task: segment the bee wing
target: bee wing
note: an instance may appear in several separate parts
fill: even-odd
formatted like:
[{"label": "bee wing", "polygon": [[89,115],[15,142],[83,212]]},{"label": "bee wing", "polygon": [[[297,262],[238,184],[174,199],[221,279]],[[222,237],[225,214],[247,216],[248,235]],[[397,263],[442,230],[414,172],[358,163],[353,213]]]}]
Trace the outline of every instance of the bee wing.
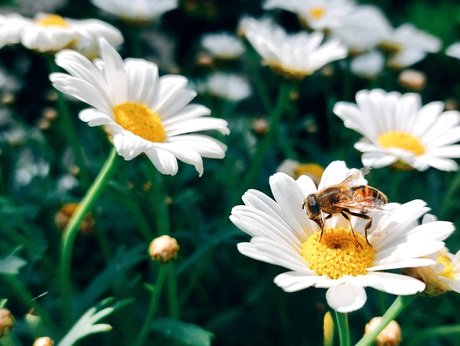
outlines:
[{"label": "bee wing", "polygon": [[335,203],[336,206],[347,209],[353,211],[362,213],[366,213],[372,211],[386,212],[385,205],[387,204],[381,200],[372,196],[367,196],[369,197],[364,197],[358,200],[349,199],[349,200],[342,201]]},{"label": "bee wing", "polygon": [[363,179],[366,174],[370,171],[370,168],[368,167],[364,167],[354,172],[346,178],[343,182],[338,185],[341,185],[354,186],[362,184],[362,182],[357,183],[359,179]]}]

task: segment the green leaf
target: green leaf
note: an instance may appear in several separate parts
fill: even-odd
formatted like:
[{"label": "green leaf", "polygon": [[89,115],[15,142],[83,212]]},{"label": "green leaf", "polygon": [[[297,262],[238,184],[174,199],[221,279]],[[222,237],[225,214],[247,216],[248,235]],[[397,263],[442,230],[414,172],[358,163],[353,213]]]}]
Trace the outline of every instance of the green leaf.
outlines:
[{"label": "green leaf", "polygon": [[0,260],[0,274],[4,274],[17,275],[19,272],[20,268],[21,268],[27,264],[27,262],[23,259],[15,255],[15,253],[19,251],[21,247],[19,247],[7,256],[1,259]]},{"label": "green leaf", "polygon": [[168,338],[172,338],[178,341],[184,345],[203,346],[207,346],[211,345],[211,341],[214,334],[194,324],[184,322],[172,319],[166,318],[160,318],[155,320],[152,324],[152,329]]}]

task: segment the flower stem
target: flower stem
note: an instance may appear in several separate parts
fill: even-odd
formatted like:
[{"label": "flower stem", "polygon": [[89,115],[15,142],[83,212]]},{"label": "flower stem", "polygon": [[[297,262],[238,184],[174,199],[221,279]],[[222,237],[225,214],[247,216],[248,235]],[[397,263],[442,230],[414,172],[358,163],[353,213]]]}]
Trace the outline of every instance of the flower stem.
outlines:
[{"label": "flower stem", "polygon": [[363,336],[361,340],[355,346],[363,346],[372,345],[375,339],[389,323],[397,317],[416,297],[416,295],[412,295],[410,296],[398,296],[391,306],[389,308],[382,317],[381,323],[376,329],[369,333]]},{"label": "flower stem", "polygon": [[[90,175],[84,160],[82,147],[76,133],[75,127],[73,123],[69,107],[63,94],[58,91],[57,94],[58,95],[57,104],[59,115],[59,124],[61,128],[61,133],[64,134],[69,143],[75,158],[76,164],[79,170],[79,174],[81,186],[84,188],[88,187],[90,183]],[[50,57],[46,56],[46,60],[48,64],[50,72],[58,72],[59,70],[53,59]]]},{"label": "flower stem", "polygon": [[60,263],[60,280],[64,315],[68,324],[72,320],[71,294],[71,281],[70,277],[73,246],[78,230],[79,225],[87,214],[102,191],[116,170],[118,159],[117,150],[113,147],[104,165],[98,175],[69,221],[63,233]]},{"label": "flower stem", "polygon": [[135,346],[141,346],[144,344],[150,330],[152,322],[157,311],[162,290],[167,276],[172,275],[169,272],[172,267],[172,262],[160,265],[158,275],[155,284],[154,291],[152,292],[152,296],[144,322],[144,323],[139,333],[138,337],[136,341]]},{"label": "flower stem", "polygon": [[[278,96],[277,103],[275,108],[271,115],[270,124],[269,129],[262,141],[260,142],[249,170],[243,179],[236,194],[236,198],[240,198],[243,193],[255,182],[259,174],[269,149],[273,144],[273,140],[278,129],[282,115],[289,101],[289,95],[291,88],[289,84],[283,83],[281,86]],[[233,206],[236,203],[232,203]]]},{"label": "flower stem", "polygon": [[347,313],[341,313],[336,311],[335,314],[336,317],[339,334],[340,345],[343,346],[350,346],[350,337],[348,321],[348,317]]}]

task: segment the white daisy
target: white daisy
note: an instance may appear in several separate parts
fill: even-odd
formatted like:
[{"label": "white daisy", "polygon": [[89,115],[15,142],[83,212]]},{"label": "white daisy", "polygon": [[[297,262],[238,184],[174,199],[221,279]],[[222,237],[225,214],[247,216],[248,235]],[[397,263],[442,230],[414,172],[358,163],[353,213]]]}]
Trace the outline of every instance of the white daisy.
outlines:
[{"label": "white daisy", "polygon": [[[277,173],[270,178],[270,186],[275,200],[256,190],[248,190],[243,197],[244,205],[234,207],[230,219],[239,228],[253,238],[249,242],[238,243],[238,250],[248,257],[284,267],[290,270],[277,276],[273,281],[285,291],[292,292],[310,287],[327,288],[326,297],[329,306],[340,312],[350,312],[361,308],[367,299],[364,287],[371,287],[391,294],[402,295],[412,295],[425,289],[424,283],[411,277],[384,271],[408,267],[432,265],[434,261],[422,257],[441,249],[444,245],[443,240],[454,231],[452,223],[439,221],[417,226],[413,225],[416,220],[428,210],[423,201],[415,200],[402,205],[396,205],[386,214],[380,214],[380,220],[375,216],[373,225],[368,236],[369,245],[360,233],[363,224],[355,221],[354,226],[356,235],[363,247],[359,247],[351,234],[349,223],[342,217],[334,216],[326,222],[326,227],[321,239],[319,227],[307,217],[302,204],[307,195],[318,192],[310,177],[302,176],[297,181],[282,173]],[[355,170],[348,170],[343,162],[336,161],[330,164],[326,169],[318,189],[339,183]]]},{"label": "white daisy", "polygon": [[209,33],[202,36],[200,42],[202,47],[214,57],[222,59],[235,59],[241,56],[245,52],[245,48],[241,40],[237,37],[227,32],[221,32],[217,33]]},{"label": "white daisy", "polygon": [[41,52],[55,52],[67,48],[75,49],[90,57],[94,57],[97,53],[98,38],[104,38],[113,45],[117,46],[124,42],[120,31],[114,27],[97,19],[77,20],[62,17],[58,15],[39,13],[34,19],[26,18],[16,14],[0,17],[0,47],[9,44],[21,43],[27,48]]},{"label": "white daisy", "polygon": [[456,42],[447,47],[445,54],[451,57],[453,57],[459,59],[460,59],[460,42]]},{"label": "white daisy", "polygon": [[350,51],[357,53],[366,51],[374,48],[386,37],[392,32],[392,27],[385,16],[380,9],[374,6],[356,6],[336,27],[331,30],[332,37],[336,38],[346,45]]},{"label": "white daisy", "polygon": [[455,255],[449,252],[448,248],[444,248],[426,257],[435,261],[434,265],[425,267],[409,268],[404,270],[405,273],[422,281],[426,284],[426,287],[424,293],[431,296],[438,295],[450,291],[454,291],[460,294],[460,250]]},{"label": "white daisy", "polygon": [[310,34],[306,32],[300,32],[293,34],[288,34],[283,28],[269,21],[258,22],[257,19],[246,23],[246,38],[263,59],[264,63],[268,65],[274,70],[292,78],[303,78],[311,74],[328,63],[343,58],[347,56],[347,49],[337,40],[330,40],[322,44],[324,36],[323,32],[314,32]]},{"label": "white daisy", "polygon": [[128,21],[145,23],[157,20],[166,12],[170,11],[178,7],[178,0],[90,0],[94,5],[107,12]]},{"label": "white daisy", "polygon": [[356,95],[356,104],[345,102],[338,102],[334,107],[333,112],[343,120],[345,126],[358,132],[365,137],[355,144],[355,148],[363,153],[362,158],[363,165],[378,168],[390,165],[403,169],[410,169],[414,168],[420,171],[427,170],[430,166],[440,170],[453,171],[458,169],[458,165],[451,158],[460,158],[460,145],[454,145],[460,138],[460,113],[456,111],[449,111],[443,112],[444,104],[440,102],[432,102],[422,107],[420,95],[413,93],[401,94],[397,92],[386,92],[380,89],[358,91]]},{"label": "white daisy", "polygon": [[341,24],[343,19],[353,11],[355,7],[355,2],[350,0],[267,0],[262,7],[265,9],[283,9],[295,13],[303,24],[314,30],[330,30],[339,27]]},{"label": "white daisy", "polygon": [[204,93],[208,93],[215,96],[231,101],[236,102],[243,100],[251,95],[251,87],[247,80],[241,76],[236,74],[230,73],[220,72],[216,72],[208,77],[204,82],[200,84],[200,92]]},{"label": "white daisy", "polygon": [[383,69],[385,63],[385,59],[383,55],[380,51],[372,50],[368,52],[357,56],[352,59],[350,66],[351,71],[356,75],[365,78],[375,78]]},{"label": "white daisy", "polygon": [[396,68],[403,68],[414,64],[423,59],[427,53],[434,53],[439,51],[442,45],[440,39],[434,36],[420,30],[411,24],[403,24],[390,33],[388,37],[384,38],[382,42],[382,47],[386,49],[392,53],[388,62],[389,66]]},{"label": "white daisy", "polygon": [[77,98],[93,107],[81,111],[79,117],[91,126],[105,126],[112,134],[114,144],[119,154],[129,161],[144,152],[161,173],[175,175],[178,169],[177,159],[193,165],[201,175],[203,171],[202,157],[215,158],[223,158],[227,147],[220,142],[208,136],[194,133],[198,131],[217,130],[223,134],[229,134],[226,120],[208,117],[210,110],[204,106],[189,103],[196,95],[195,91],[186,88],[187,78],[177,75],[167,75],[159,78],[157,65],[142,59],[127,59],[123,61],[117,52],[103,39],[100,43],[102,60],[97,60],[94,64],[77,52],[68,50],[57,53],[56,63],[70,74],[58,73],[51,74],[50,79],[58,90]]}]

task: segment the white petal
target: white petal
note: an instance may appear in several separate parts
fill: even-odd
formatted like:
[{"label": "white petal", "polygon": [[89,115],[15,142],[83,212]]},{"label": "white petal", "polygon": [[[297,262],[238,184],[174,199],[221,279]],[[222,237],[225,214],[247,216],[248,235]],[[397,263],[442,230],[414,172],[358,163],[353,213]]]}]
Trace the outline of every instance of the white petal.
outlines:
[{"label": "white petal", "polygon": [[158,68],[156,64],[140,59],[130,59],[125,60],[126,65],[125,66],[128,77],[128,98],[130,101],[137,102],[142,104],[149,105],[156,97],[158,90],[159,79],[158,72]]},{"label": "white petal", "polygon": [[175,156],[169,152],[162,149],[155,148],[146,152],[147,155],[159,172],[163,174],[171,175],[175,175],[178,170],[178,165],[177,160]]},{"label": "white petal", "polygon": [[315,285],[322,278],[314,275],[307,275],[303,273],[295,272],[287,272],[276,276],[274,280],[275,284],[282,288],[285,292],[293,292],[301,290]]},{"label": "white petal", "polygon": [[333,286],[328,289],[326,293],[326,298],[329,306],[335,310],[342,313],[346,313],[354,311],[360,309],[365,303],[367,299],[367,296],[364,288],[360,286],[348,284],[343,284],[341,285]]},{"label": "white petal", "polygon": [[212,130],[216,130],[224,134],[228,134],[229,132],[227,120],[207,117],[202,117],[204,118],[193,119],[185,121],[172,125],[164,126],[166,132],[169,137],[192,132]]},{"label": "white petal", "polygon": [[425,284],[417,279],[404,275],[397,274],[391,273],[373,272],[375,273],[367,273],[366,278],[367,286],[379,290],[383,291],[387,293],[398,295],[411,295],[424,290],[425,288]]},{"label": "white petal", "polygon": [[113,120],[110,116],[95,109],[83,109],[79,114],[79,118],[83,121],[88,123],[88,125],[93,127],[96,126],[107,125],[112,122],[113,122]]}]

